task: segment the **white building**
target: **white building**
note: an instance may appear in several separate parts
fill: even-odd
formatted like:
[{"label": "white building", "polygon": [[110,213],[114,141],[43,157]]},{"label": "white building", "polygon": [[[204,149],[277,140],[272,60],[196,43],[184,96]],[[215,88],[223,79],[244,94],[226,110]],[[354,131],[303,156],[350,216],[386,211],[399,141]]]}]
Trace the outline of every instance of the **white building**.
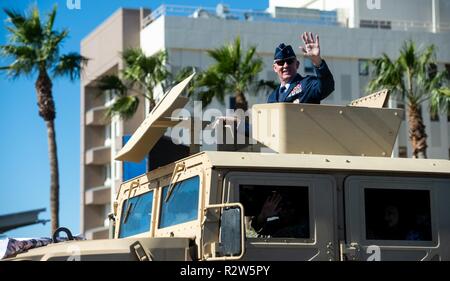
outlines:
[{"label": "white building", "polygon": [[[450,67],[450,0],[388,0],[310,1],[270,0],[267,11],[230,10],[222,6],[210,9],[179,6],[161,6],[150,14],[143,10],[119,10],[84,39],[81,44],[81,54],[92,59],[82,80],[81,101],[81,198],[81,219],[82,231],[90,238],[107,237],[105,217],[110,208],[110,203],[124,175],[122,164],[113,160],[113,155],[122,145],[122,136],[132,134],[145,115],[145,107],[141,106],[137,115],[131,120],[125,122],[116,119],[109,123],[102,122],[100,117],[105,108],[105,100],[96,97],[95,79],[105,74],[118,73],[123,66],[118,53],[130,46],[140,46],[149,56],[160,50],[168,51],[169,65],[173,72],[187,66],[205,69],[213,62],[205,52],[232,41],[239,35],[244,48],[256,44],[258,55],[264,60],[265,66],[260,78],[276,80],[272,67],[274,49],[281,42],[295,46],[302,44],[299,35],[306,30],[320,35],[322,57],[327,61],[335,80],[335,91],[323,102],[341,105],[366,94],[364,90],[370,78],[366,68],[367,60],[386,53],[391,57],[397,57],[404,41],[411,39],[421,45],[435,44],[438,48],[437,57],[439,70]],[[431,120],[428,110],[422,110],[428,136],[428,157],[449,159],[450,127],[447,113]],[[393,156],[411,157],[407,125],[403,123]],[[301,64],[299,71],[303,75],[312,73],[312,64],[299,56]],[[268,92],[248,97],[250,104],[265,102]],[[225,108],[215,101],[209,107]],[[232,102],[229,98],[224,107],[229,107]],[[392,106],[403,106],[393,101]]]}]

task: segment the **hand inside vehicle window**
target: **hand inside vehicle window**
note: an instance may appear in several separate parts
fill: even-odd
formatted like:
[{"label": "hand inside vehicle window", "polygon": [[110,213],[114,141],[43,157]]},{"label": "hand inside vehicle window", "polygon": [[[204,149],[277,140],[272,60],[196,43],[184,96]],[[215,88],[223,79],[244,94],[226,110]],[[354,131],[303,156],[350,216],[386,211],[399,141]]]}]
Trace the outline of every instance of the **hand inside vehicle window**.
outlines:
[{"label": "hand inside vehicle window", "polygon": [[267,197],[263,205],[259,214],[252,219],[251,225],[258,234],[259,236],[274,237],[303,238],[308,238],[308,227],[306,222],[302,218],[294,201],[286,195],[284,195],[278,192],[275,192]]}]

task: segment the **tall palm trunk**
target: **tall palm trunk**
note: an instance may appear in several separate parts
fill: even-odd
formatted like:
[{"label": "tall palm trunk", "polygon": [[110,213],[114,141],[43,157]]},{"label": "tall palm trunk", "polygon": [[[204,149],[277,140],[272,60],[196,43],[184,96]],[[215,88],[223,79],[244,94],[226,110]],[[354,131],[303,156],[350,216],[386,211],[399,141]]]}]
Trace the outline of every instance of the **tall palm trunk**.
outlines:
[{"label": "tall palm trunk", "polygon": [[54,120],[56,116],[54,101],[52,95],[52,83],[45,69],[41,69],[37,80],[35,84],[38,102],[39,114],[46,122],[48,138],[48,147],[50,166],[50,194],[51,216],[51,230],[53,234],[59,226],[59,175],[57,154],[56,137],[55,133]]},{"label": "tall palm trunk", "polygon": [[52,233],[54,233],[59,226],[59,175],[58,166],[57,149],[55,131],[54,124],[54,120],[45,122],[47,126],[48,142],[49,152],[51,181],[50,192],[51,216],[51,223]]},{"label": "tall palm trunk", "polygon": [[424,125],[420,110],[417,104],[410,104],[408,107],[408,114],[409,134],[409,138],[412,144],[413,152],[413,158],[427,158],[426,150],[427,148],[427,136],[425,132],[425,125]]},{"label": "tall palm trunk", "polygon": [[235,103],[236,109],[242,109],[245,113],[248,109],[248,103],[246,99],[246,98],[242,92],[238,91],[235,95]]}]

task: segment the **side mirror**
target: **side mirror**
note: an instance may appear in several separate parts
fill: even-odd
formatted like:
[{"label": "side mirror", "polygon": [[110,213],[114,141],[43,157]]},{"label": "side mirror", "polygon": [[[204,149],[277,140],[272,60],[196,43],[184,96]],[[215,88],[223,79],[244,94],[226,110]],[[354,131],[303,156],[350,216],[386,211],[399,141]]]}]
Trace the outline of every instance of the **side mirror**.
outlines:
[{"label": "side mirror", "polygon": [[203,239],[204,243],[203,247],[204,251],[208,253],[204,258],[208,260],[236,260],[242,258],[245,250],[244,239],[245,235],[243,210],[243,206],[239,203],[226,203],[224,204],[220,204],[207,206],[205,210],[205,220],[203,226]]},{"label": "side mirror", "polygon": [[220,244],[219,251],[222,256],[239,256],[242,250],[241,243],[242,230],[241,227],[242,222],[241,215],[242,211],[238,206],[233,207],[224,207],[222,213],[220,223]]}]

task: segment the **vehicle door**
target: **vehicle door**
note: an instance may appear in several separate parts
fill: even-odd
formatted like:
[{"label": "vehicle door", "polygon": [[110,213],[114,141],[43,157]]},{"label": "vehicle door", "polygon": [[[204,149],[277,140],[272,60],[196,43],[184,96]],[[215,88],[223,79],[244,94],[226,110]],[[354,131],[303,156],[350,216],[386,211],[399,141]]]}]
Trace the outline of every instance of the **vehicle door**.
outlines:
[{"label": "vehicle door", "polygon": [[[337,245],[337,237],[336,184],[334,178],[328,175],[292,173],[245,172],[229,172],[224,179],[224,185],[223,202],[240,202],[244,207],[246,236],[244,260],[334,260],[338,258]],[[290,217],[298,219],[296,226],[290,226],[279,229],[276,233],[270,234],[259,232],[259,227],[254,228],[254,221],[264,208],[266,200],[278,203],[277,207],[292,205],[291,211],[296,215]],[[276,215],[266,219],[277,220],[284,222],[289,220],[282,220],[284,214]]]},{"label": "vehicle door", "polygon": [[350,176],[345,180],[344,187],[345,197],[346,242],[341,244],[341,260],[439,260],[449,255],[449,242],[448,235],[450,224],[449,216],[450,206],[449,180],[426,178],[371,176]]}]

